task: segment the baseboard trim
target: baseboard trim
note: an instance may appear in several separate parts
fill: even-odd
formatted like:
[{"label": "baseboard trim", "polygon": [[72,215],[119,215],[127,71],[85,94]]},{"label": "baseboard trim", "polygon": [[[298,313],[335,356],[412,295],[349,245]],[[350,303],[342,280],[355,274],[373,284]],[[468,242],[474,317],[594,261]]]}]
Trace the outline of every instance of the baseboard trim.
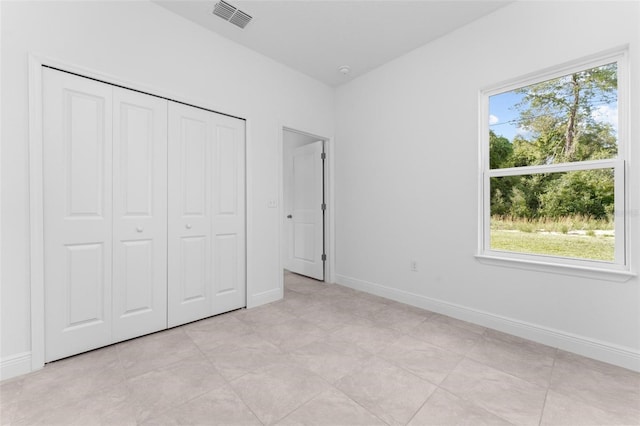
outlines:
[{"label": "baseboard trim", "polygon": [[0,380],[4,380],[8,379],[31,372],[32,365],[31,364],[31,352],[24,352],[6,357],[0,360]]},{"label": "baseboard trim", "polygon": [[276,288],[267,291],[251,295],[247,300],[247,309],[253,308],[269,303],[277,301],[283,298],[283,290],[280,288]]},{"label": "baseboard trim", "polygon": [[445,315],[527,339],[621,367],[640,372],[640,352],[632,349],[570,333],[506,317],[429,297],[342,275],[336,274],[336,284],[337,284]]}]

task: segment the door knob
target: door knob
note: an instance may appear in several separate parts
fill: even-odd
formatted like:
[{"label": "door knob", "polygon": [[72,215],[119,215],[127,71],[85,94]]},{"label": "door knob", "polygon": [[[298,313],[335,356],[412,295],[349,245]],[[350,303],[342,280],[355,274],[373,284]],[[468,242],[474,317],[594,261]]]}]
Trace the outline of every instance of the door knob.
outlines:
[{"label": "door knob", "polygon": [[186,224],[185,227],[187,229],[191,229],[192,227],[192,225],[190,224]]},{"label": "door knob", "polygon": [[140,233],[143,232],[143,228],[142,226],[138,226],[136,229],[136,231]]},{"label": "door knob", "polygon": [[292,217],[292,215],[290,214],[286,216],[288,217],[286,218],[291,219]]}]

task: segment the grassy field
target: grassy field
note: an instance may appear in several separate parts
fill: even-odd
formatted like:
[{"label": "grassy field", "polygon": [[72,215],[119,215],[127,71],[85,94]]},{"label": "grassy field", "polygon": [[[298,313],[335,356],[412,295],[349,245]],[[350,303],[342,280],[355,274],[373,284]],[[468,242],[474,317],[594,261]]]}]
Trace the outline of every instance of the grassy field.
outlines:
[{"label": "grassy field", "polygon": [[590,217],[576,216],[557,218],[543,218],[529,219],[515,218],[508,216],[497,216],[493,215],[491,219],[491,228],[497,230],[516,230],[524,232],[549,232],[568,233],[574,231],[584,231],[588,234],[593,235],[595,230],[610,231],[614,229],[614,221],[588,218]]},{"label": "grassy field", "polygon": [[510,217],[494,216],[491,220],[491,249],[558,256],[608,261],[614,261],[614,251],[613,222],[602,220],[596,220],[579,216],[556,219],[515,219]]},{"label": "grassy field", "polygon": [[491,230],[491,249],[526,253],[543,254],[566,257],[610,261],[614,261],[614,239],[610,236],[598,236],[529,232],[525,232],[514,230]]}]

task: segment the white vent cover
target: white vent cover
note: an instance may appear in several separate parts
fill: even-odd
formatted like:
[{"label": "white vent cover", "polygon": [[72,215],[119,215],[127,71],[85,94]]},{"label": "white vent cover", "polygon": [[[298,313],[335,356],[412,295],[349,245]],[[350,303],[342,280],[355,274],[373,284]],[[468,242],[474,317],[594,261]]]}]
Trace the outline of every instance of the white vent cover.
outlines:
[{"label": "white vent cover", "polygon": [[213,14],[241,28],[245,28],[248,23],[252,20],[251,16],[244,12],[231,5],[223,0],[221,0],[214,6]]}]

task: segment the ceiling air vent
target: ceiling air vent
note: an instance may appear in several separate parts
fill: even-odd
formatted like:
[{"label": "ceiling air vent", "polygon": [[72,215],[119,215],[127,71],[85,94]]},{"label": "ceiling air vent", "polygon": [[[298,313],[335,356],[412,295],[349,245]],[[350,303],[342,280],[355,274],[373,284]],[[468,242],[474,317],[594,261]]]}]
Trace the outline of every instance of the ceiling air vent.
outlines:
[{"label": "ceiling air vent", "polygon": [[226,2],[221,0],[214,6],[213,14],[220,17],[225,20],[241,28],[245,28],[248,23],[252,20],[251,16]]}]

